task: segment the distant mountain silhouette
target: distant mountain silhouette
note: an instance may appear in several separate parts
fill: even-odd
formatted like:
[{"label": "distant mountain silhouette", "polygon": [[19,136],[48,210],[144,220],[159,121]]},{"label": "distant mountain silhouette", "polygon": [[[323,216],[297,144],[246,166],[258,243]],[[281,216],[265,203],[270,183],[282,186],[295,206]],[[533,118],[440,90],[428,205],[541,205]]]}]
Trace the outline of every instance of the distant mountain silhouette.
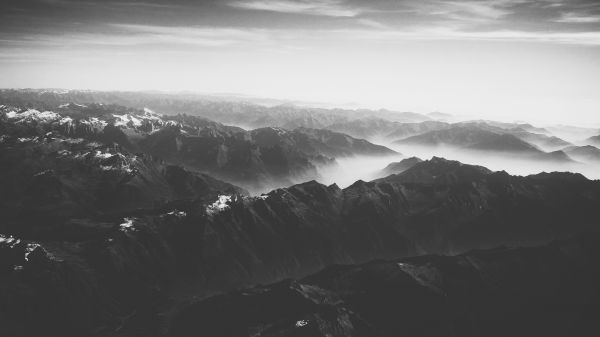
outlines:
[{"label": "distant mountain silhouette", "polygon": [[565,148],[563,151],[573,158],[585,162],[596,162],[600,161],[600,149],[594,146],[590,145],[584,146],[573,146]]},{"label": "distant mountain silhouette", "polygon": [[455,125],[450,128],[441,130],[432,131],[419,135],[411,137],[395,142],[399,144],[427,146],[438,146],[442,145],[455,147],[464,149],[522,155],[528,158],[548,160],[562,162],[572,161],[564,152],[558,151],[547,153],[539,149],[535,146],[525,141],[510,133],[500,133],[488,130],[477,125]]},{"label": "distant mountain silhouette", "polygon": [[593,145],[600,146],[600,135],[596,136],[594,136],[587,139],[586,142]]}]

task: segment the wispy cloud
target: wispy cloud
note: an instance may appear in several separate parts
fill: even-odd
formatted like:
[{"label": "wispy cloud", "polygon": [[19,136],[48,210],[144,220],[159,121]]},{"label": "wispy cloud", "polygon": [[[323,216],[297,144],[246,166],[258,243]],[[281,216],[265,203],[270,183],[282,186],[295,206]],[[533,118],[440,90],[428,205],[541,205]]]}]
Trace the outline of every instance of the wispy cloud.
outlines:
[{"label": "wispy cloud", "polygon": [[229,3],[229,6],[249,10],[257,10],[284,13],[290,13],[337,17],[354,17],[364,12],[360,8],[350,6],[342,0],[303,0],[299,1],[285,0],[248,0],[244,1],[234,1]]},{"label": "wispy cloud", "polygon": [[476,21],[487,21],[500,19],[512,13],[510,7],[520,0],[515,1],[501,0],[481,0],[455,1],[433,0],[424,0],[420,1],[410,1],[406,3],[406,6],[413,8],[415,12],[426,17],[442,18],[459,21],[465,21],[469,22]]},{"label": "wispy cloud", "polygon": [[409,30],[391,30],[374,32],[365,30],[359,32],[355,30],[352,35],[354,39],[362,39],[372,41],[381,41],[388,42],[412,40],[445,40],[468,41],[527,42],[541,43],[572,44],[594,46],[600,46],[600,31],[576,32],[537,32],[513,30],[500,30],[492,31],[470,32],[444,27],[420,27],[420,28]]},{"label": "wispy cloud", "polygon": [[63,49],[90,46],[129,47],[148,45],[168,47],[173,46],[182,46],[215,48],[232,46],[247,43],[257,46],[267,43],[270,39],[268,30],[206,27],[164,26],[129,24],[107,24],[104,32],[74,32],[66,34],[35,34],[24,36],[18,39],[0,39],[0,46],[17,48],[35,47]]},{"label": "wispy cloud", "polygon": [[594,15],[589,15],[574,13],[563,13],[560,18],[554,20],[555,22],[564,23],[596,23],[600,22],[600,16]]},{"label": "wispy cloud", "polygon": [[178,26],[163,26],[149,25],[127,24],[111,24],[110,26],[117,29],[125,37],[133,37],[132,43],[148,43],[184,44],[212,46],[223,46],[246,42],[259,43],[267,40],[267,31],[260,29],[244,29],[221,27],[200,27]]},{"label": "wispy cloud", "polygon": [[356,21],[360,24],[369,27],[379,29],[388,29],[390,28],[386,25],[378,21],[372,19],[364,18],[360,18]]}]

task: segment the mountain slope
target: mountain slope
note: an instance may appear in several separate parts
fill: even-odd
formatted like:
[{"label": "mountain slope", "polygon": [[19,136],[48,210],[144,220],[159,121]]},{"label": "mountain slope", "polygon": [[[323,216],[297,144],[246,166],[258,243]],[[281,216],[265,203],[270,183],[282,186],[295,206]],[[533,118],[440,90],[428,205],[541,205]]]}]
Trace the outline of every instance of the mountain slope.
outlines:
[{"label": "mountain slope", "polygon": [[201,171],[256,191],[262,191],[320,177],[319,166],[335,165],[335,157],[362,155],[385,155],[396,153],[387,148],[331,131],[300,128],[292,131],[270,128],[259,129],[249,132],[237,127],[228,126],[202,118],[184,115],[162,116],[147,109],[139,110],[114,105],[69,103],[58,106],[54,111],[42,111],[4,106],[2,110],[5,123],[14,129],[29,128],[47,132],[54,132],[65,137],[73,137],[103,143],[110,146],[116,144],[133,153],[142,152],[163,159],[172,164],[183,165],[190,169]]},{"label": "mountain slope", "polygon": [[271,285],[242,290],[197,302],[182,309],[175,317],[171,326],[173,336],[181,337],[205,334],[213,336],[303,336],[357,337],[386,336],[535,336],[594,335],[600,331],[595,321],[595,308],[600,302],[600,249],[600,238],[597,234],[590,237],[584,236],[535,248],[502,248],[474,251],[461,255],[448,257],[432,255],[388,261],[377,261],[361,265],[334,266],[298,281],[285,281]]},{"label": "mountain slope", "polygon": [[415,157],[411,157],[402,160],[399,162],[395,162],[391,163],[384,168],[381,172],[380,176],[388,176],[393,174],[397,174],[403,172],[417,164],[423,161],[419,158]]},{"label": "mountain slope", "polygon": [[450,124],[442,122],[432,121],[427,121],[415,123],[403,123],[390,121],[380,117],[368,117],[335,123],[325,127],[330,130],[344,133],[355,137],[369,139],[378,138],[394,140],[427,132],[429,131],[447,128]]},{"label": "mountain slope", "polygon": [[590,145],[586,146],[573,146],[563,149],[563,151],[573,158],[585,162],[600,162],[600,151],[597,147]]},{"label": "mountain slope", "polygon": [[592,145],[599,146],[600,146],[600,135],[596,136],[593,136],[587,139],[586,140],[587,143]]},{"label": "mountain slope", "polygon": [[0,210],[4,215],[2,232],[22,235],[35,230],[38,235],[44,235],[40,231],[57,234],[60,230],[53,226],[72,219],[97,218],[148,209],[160,208],[168,204],[184,200],[196,200],[213,199],[220,193],[247,193],[242,189],[203,174],[191,172],[143,154],[133,154],[117,145],[109,146],[90,140],[66,137],[51,131],[39,130],[29,126],[0,122],[3,135],[0,144],[0,156],[2,160],[0,167],[0,184],[4,187],[0,200]]},{"label": "mountain slope", "polygon": [[82,104],[94,103],[113,104],[140,108],[146,107],[164,114],[185,114],[204,117],[225,124],[238,125],[250,128],[277,127],[292,129],[299,127],[322,128],[332,124],[369,116],[373,117],[378,116],[390,121],[403,122],[420,122],[430,120],[427,116],[410,112],[399,112],[386,110],[350,109],[329,109],[305,107],[288,104],[266,106],[245,102],[251,99],[232,99],[221,96],[213,96],[190,94],[181,94],[149,92],[110,92],[66,90],[61,91],[28,89],[21,90],[9,89],[2,89],[0,93],[0,102],[10,105],[23,106],[28,104],[35,109],[48,110],[63,104],[73,103]]},{"label": "mountain slope", "polygon": [[[128,208],[113,216],[69,219],[52,226],[50,219],[38,218],[31,222],[21,221],[20,225],[33,230],[23,231],[17,237],[1,236],[0,243],[0,297],[5,299],[0,318],[4,331],[15,335],[79,336],[103,330],[106,335],[125,334],[151,335],[167,324],[163,319],[173,306],[181,306],[181,301],[194,296],[203,297],[216,292],[310,274],[333,264],[355,264],[383,258],[391,259],[428,253],[458,253],[477,248],[487,248],[505,244],[532,245],[596,228],[595,220],[599,215],[600,183],[575,174],[553,173],[519,177],[436,158],[416,165],[403,173],[375,182],[357,182],[346,189],[310,182],[274,191],[259,197],[249,197],[227,192],[194,202],[194,179],[178,179],[181,169],[165,178],[172,193],[190,198],[188,202],[160,204],[155,208],[142,210]],[[38,206],[53,206],[53,199],[42,198]],[[298,302],[290,302],[278,309],[295,307]],[[54,226],[53,232],[43,230]]]},{"label": "mountain slope", "polygon": [[400,140],[394,143],[404,145],[433,146],[449,146],[469,150],[492,152],[500,154],[508,154],[517,155],[532,159],[538,159],[561,162],[567,162],[572,161],[563,151],[545,152],[510,133],[495,132],[479,126],[467,125],[455,125],[450,128],[442,130],[431,131],[426,133]]},{"label": "mountain slope", "polygon": [[[285,275],[301,275],[333,263],[354,263],[379,258],[402,256],[424,252],[455,253],[474,248],[487,247],[509,242],[532,243],[593,227],[593,218],[597,211],[596,205],[600,197],[600,185],[577,174],[559,173],[543,174],[525,177],[514,177],[502,172],[491,172],[487,169],[436,158],[416,165],[403,173],[368,183],[360,181],[345,189],[311,182],[273,191],[261,198],[245,201],[232,202],[227,210],[210,215],[198,228],[199,234],[207,230],[219,248],[215,256],[219,257],[210,268],[220,269],[224,266],[235,266],[231,279],[240,280],[249,278],[259,282]],[[220,284],[230,277],[218,278]],[[241,256],[233,251],[244,251]]]}]

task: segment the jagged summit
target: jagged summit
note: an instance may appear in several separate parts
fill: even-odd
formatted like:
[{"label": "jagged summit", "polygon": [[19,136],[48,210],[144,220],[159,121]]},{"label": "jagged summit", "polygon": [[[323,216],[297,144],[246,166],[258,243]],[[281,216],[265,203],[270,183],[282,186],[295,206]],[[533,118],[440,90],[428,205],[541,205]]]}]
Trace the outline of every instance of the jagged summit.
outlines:
[{"label": "jagged summit", "polygon": [[491,173],[489,169],[481,166],[464,164],[458,161],[450,160],[434,156],[429,160],[418,162],[408,169],[398,174],[394,174],[385,178],[375,180],[379,182],[422,183],[449,183],[475,181]]}]

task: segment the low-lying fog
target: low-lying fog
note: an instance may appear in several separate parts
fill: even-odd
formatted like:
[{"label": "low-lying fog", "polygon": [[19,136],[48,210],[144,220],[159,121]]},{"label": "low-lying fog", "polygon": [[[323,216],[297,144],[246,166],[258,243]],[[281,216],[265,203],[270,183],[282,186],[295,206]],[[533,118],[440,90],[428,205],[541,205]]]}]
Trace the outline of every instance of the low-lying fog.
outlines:
[{"label": "low-lying fog", "polygon": [[505,171],[512,175],[522,175],[522,176],[544,172],[565,171],[581,173],[589,179],[600,179],[600,163],[585,163],[579,162],[565,163],[528,159],[520,157],[491,152],[476,152],[447,147],[431,147],[411,146],[392,144],[383,144],[401,153],[401,155],[380,157],[361,156],[336,159],[339,165],[336,167],[320,168],[321,177],[320,182],[327,185],[335,183],[342,188],[346,187],[358,180],[370,181],[384,176],[381,171],[390,163],[414,156],[426,160],[434,156],[442,157],[451,160],[456,160],[466,164],[481,165],[493,171]]},{"label": "low-lying fog", "polygon": [[340,158],[336,159],[338,165],[319,169],[322,178],[317,180],[322,183],[328,185],[335,183],[340,187],[344,188],[352,184],[358,180],[369,181],[382,177],[381,172],[388,164],[402,160],[405,156],[398,154],[399,155],[375,157],[377,156],[360,156]]}]

